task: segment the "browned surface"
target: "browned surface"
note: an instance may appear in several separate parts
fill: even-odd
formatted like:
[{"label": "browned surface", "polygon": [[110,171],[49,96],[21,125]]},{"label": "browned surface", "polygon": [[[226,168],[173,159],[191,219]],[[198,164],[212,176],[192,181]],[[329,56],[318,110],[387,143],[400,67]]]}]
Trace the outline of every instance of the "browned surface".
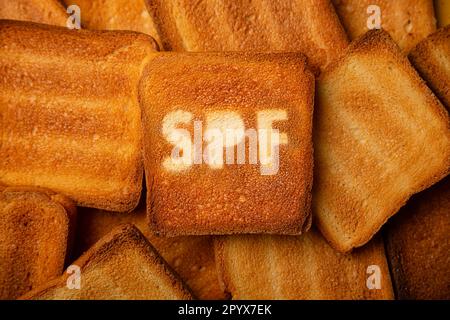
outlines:
[{"label": "browned surface", "polygon": [[208,236],[174,237],[173,238],[159,237],[155,236],[148,227],[145,206],[142,206],[129,214],[116,213],[93,209],[81,209],[79,213],[79,231],[77,236],[76,247],[77,251],[81,253],[89,248],[97,241],[118,225],[124,223],[132,223],[136,225],[164,259],[180,276],[191,289],[196,297],[200,299],[225,299],[226,295],[220,287],[214,259],[214,255],[212,238]]},{"label": "browned surface", "polygon": [[372,31],[351,45],[347,55],[322,74],[318,82],[315,130],[315,174],[313,204],[317,224],[327,239],[339,250],[347,251],[366,243],[392,215],[396,213],[411,195],[425,189],[447,175],[450,167],[450,130],[448,113],[420,78],[386,33],[381,31]]},{"label": "browned surface", "polygon": [[162,45],[165,50],[185,51],[258,51],[262,52],[271,51],[300,51],[306,55],[316,71],[323,67],[341,53],[348,43],[345,33],[329,0],[293,0],[289,1],[241,0],[203,0],[197,1],[185,0],[177,1],[155,0],[147,0],[149,11],[154,20],[161,39]]},{"label": "browned surface", "polygon": [[188,290],[167,265],[137,228],[132,225],[120,225],[105,236],[73,264],[81,268],[81,289],[70,289],[66,286],[69,274],[65,273],[61,277],[34,291],[26,294],[22,299],[99,299],[191,299],[192,297]]},{"label": "browned surface", "polygon": [[73,203],[69,200],[48,190],[36,188],[17,188],[0,186],[0,299],[15,299],[26,292],[39,286],[60,275],[63,270],[68,244],[70,240],[69,230],[73,228],[71,224],[75,219],[76,209]]},{"label": "browned surface", "polygon": [[351,39],[355,39],[368,31],[367,20],[372,15],[367,13],[367,9],[369,5],[376,5],[380,7],[381,13],[381,27],[389,33],[397,44],[406,52],[413,48],[421,40],[436,30],[436,22],[432,0],[332,0],[344,26]]},{"label": "browned surface", "polygon": [[[216,245],[216,257],[226,290],[231,293],[233,299],[362,299],[393,299],[392,287],[382,241],[375,239],[363,248],[357,250],[351,254],[345,254],[339,253],[329,246],[317,230],[313,229],[301,236],[268,236],[254,235],[230,236],[218,238]],[[372,265],[379,266],[381,273],[381,289],[369,289],[366,283],[368,277],[367,268]]]},{"label": "browned surface", "polygon": [[127,32],[73,30],[30,23],[2,21],[0,25],[0,68],[2,75],[0,82],[0,151],[2,158],[0,165],[0,183],[11,185],[29,185],[46,187],[68,196],[81,205],[119,211],[130,211],[137,205],[141,190],[142,175],[140,110],[137,98],[137,84],[147,56],[154,48],[154,41],[145,35]]},{"label": "browned surface", "polygon": [[450,110],[450,26],[440,29],[417,45],[411,52],[409,57],[413,64],[427,83],[441,100],[448,110]]},{"label": "browned surface", "polygon": [[63,6],[59,2],[58,0],[0,0],[0,19],[5,19],[29,21],[34,22],[60,26],[65,27],[68,16]]},{"label": "browned surface", "polygon": [[[143,110],[144,132],[144,159],[146,171],[148,213],[151,225],[162,234],[175,235],[250,233],[265,233],[298,234],[310,228],[310,191],[312,183],[312,144],[311,140],[314,82],[312,74],[307,71],[301,54],[212,53],[161,53],[155,55],[147,66],[140,88],[140,97]],[[193,113],[193,120],[204,121],[209,111],[232,111],[241,115],[246,128],[257,129],[256,112],[269,109],[286,110],[288,120],[274,122],[274,128],[288,135],[288,144],[279,146],[280,162],[278,174],[261,176],[260,165],[246,163],[238,165],[226,164],[220,169],[213,169],[203,162],[178,172],[170,171],[163,166],[164,158],[170,157],[173,147],[161,134],[163,119],[169,112],[183,110]],[[193,138],[193,122],[183,125]]]},{"label": "browned surface", "polygon": [[145,5],[145,0],[63,0],[67,7],[74,4],[80,7],[81,13],[82,26],[89,29],[106,30],[128,30],[146,33],[151,36],[160,44],[159,36],[156,31],[153,20],[150,16]]},{"label": "browned surface", "polygon": [[450,299],[450,202],[450,177],[420,194],[414,196],[411,200],[392,220],[388,225],[387,242],[387,252],[390,260],[394,282],[396,286],[398,298],[403,299]]}]

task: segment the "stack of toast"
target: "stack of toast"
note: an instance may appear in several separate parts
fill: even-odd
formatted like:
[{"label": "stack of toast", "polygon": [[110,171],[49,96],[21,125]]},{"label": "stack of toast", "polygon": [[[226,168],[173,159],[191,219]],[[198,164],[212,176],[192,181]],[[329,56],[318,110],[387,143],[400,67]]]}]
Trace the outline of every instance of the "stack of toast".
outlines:
[{"label": "stack of toast", "polygon": [[[173,1],[151,0],[121,1],[0,0],[0,251],[0,299],[387,299],[449,299],[450,231],[449,175],[450,167],[450,27],[446,25],[446,8],[443,1],[345,0],[231,1],[227,0]],[[81,29],[71,29],[69,21],[78,12],[67,8],[79,8]],[[379,27],[370,27],[377,18],[381,18]]]}]

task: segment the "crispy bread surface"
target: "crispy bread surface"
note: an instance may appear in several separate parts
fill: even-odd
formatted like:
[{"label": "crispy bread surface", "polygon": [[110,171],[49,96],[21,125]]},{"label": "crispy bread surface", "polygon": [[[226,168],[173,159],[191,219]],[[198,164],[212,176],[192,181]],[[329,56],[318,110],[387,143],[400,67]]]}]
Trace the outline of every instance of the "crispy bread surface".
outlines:
[{"label": "crispy bread surface", "polygon": [[[310,228],[310,191],[312,183],[312,144],[311,140],[314,82],[313,74],[307,70],[302,55],[296,53],[274,54],[242,53],[158,53],[148,64],[140,86],[140,99],[143,110],[144,132],[144,157],[147,187],[147,210],[152,227],[164,236],[189,235],[254,233],[298,234]],[[251,140],[241,136],[234,141],[245,141],[246,158],[238,164],[236,144],[219,150],[230,149],[235,151],[231,158],[234,164],[226,163],[226,150],[221,158],[224,164],[216,166],[206,161],[202,153],[208,155],[209,145],[206,138],[198,137],[198,133],[202,131],[204,137],[215,130],[225,136],[229,129],[234,134],[251,128],[255,134]],[[262,174],[261,153],[256,160],[249,153],[257,154],[256,131],[265,118],[275,119],[272,127],[278,130],[280,139],[278,169],[267,175]],[[204,151],[193,150],[197,153],[186,163],[175,162],[174,156],[173,136],[179,132],[173,128],[183,128],[185,137],[190,135],[194,148],[201,146]],[[194,133],[195,121],[201,121],[199,130]],[[181,153],[190,151],[179,146]],[[270,136],[271,129],[265,132]],[[199,152],[201,159],[196,158]]]},{"label": "crispy bread surface", "polygon": [[145,0],[95,0],[63,0],[67,7],[74,4],[80,7],[82,24],[84,28],[99,30],[130,30],[145,33],[153,37],[160,44],[159,36],[156,30],[154,23],[147,10],[145,4]]},{"label": "crispy bread surface", "polygon": [[72,228],[76,213],[76,209],[73,203],[68,199],[51,191],[39,188],[28,188],[24,187],[18,188],[2,186],[0,190],[0,299],[15,299],[27,292],[59,276],[63,270],[67,252],[67,248],[70,244]]},{"label": "crispy bread surface", "polygon": [[436,30],[436,22],[432,0],[332,0],[343,25],[351,39],[355,39],[364,34],[368,31],[368,19],[371,23],[374,12],[368,10],[369,6],[377,5],[380,9],[380,15],[381,27],[388,32],[404,52],[407,52],[423,39]]},{"label": "crispy bread surface", "polygon": [[290,1],[240,0],[203,0],[199,1],[183,0],[179,1],[147,0],[147,4],[150,14],[153,18],[163,46],[164,50],[187,51],[300,51],[307,56],[316,73],[323,67],[342,53],[348,44],[348,40],[331,3],[329,0],[294,0]]},{"label": "crispy bread surface", "polygon": [[132,223],[136,225],[144,235],[156,249],[167,263],[174,269],[192,290],[194,295],[200,299],[226,299],[227,297],[219,285],[214,257],[213,242],[212,237],[208,236],[192,236],[167,238],[154,235],[149,228],[146,216],[146,209],[144,204],[134,211],[127,214],[110,212],[94,209],[84,208],[80,209],[78,222],[79,226],[75,246],[78,253],[81,253],[88,249],[97,241],[112,230],[117,225],[125,223]]},{"label": "crispy bread surface", "polygon": [[410,196],[427,188],[447,175],[450,167],[450,134],[449,117],[446,110],[421,79],[385,31],[371,31],[351,45],[346,55],[322,74],[317,85],[317,101],[314,127],[315,157],[315,173],[313,205],[317,225],[334,247],[341,251],[347,251],[364,244],[376,233],[385,222],[403,206]]},{"label": "crispy bread surface", "polygon": [[443,181],[429,189],[413,197],[409,203],[389,222],[387,230],[387,251],[398,299],[415,299],[419,300],[430,299],[450,299],[450,237],[450,178],[446,177]]},{"label": "crispy bread surface", "polygon": [[[318,231],[313,228],[307,233],[300,236],[278,236],[246,235],[218,237],[215,244],[216,250],[216,257],[225,290],[231,293],[232,299],[301,299],[393,299],[392,287],[382,241],[378,238],[373,240],[366,246],[350,254],[343,254],[336,251],[325,241]],[[380,287],[369,289],[367,285],[368,279],[374,271],[376,267],[376,276],[380,276]]]},{"label": "crispy bread surface", "polygon": [[421,42],[410,52],[409,57],[415,67],[447,108],[447,110],[450,110],[450,25],[440,29]]},{"label": "crispy bread surface", "polygon": [[64,8],[58,0],[0,0],[0,19],[21,20],[60,26],[65,27],[68,16]]},{"label": "crispy bread surface", "polygon": [[117,227],[99,241],[71,265],[80,267],[81,284],[79,289],[70,286],[74,273],[67,272],[59,278],[23,296],[22,299],[47,300],[79,299],[83,300],[124,299],[152,299],[157,300],[192,299],[192,295],[178,277],[159,255],[147,240],[136,227],[130,224],[126,224]]},{"label": "crispy bread surface", "polygon": [[123,31],[97,31],[75,30],[38,24],[14,21],[0,21],[0,68],[2,75],[0,82],[0,153],[2,157],[0,164],[0,182],[9,185],[28,185],[46,187],[72,198],[79,205],[118,211],[131,211],[138,203],[142,187],[141,122],[137,93],[138,82],[149,53],[155,50],[154,40],[146,35]]}]

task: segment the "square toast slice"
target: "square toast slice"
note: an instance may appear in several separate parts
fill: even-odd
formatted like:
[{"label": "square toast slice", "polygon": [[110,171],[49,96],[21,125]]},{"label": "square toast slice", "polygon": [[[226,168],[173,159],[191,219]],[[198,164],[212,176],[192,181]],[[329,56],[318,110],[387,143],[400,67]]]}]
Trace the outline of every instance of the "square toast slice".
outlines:
[{"label": "square toast slice", "polygon": [[[64,300],[69,299],[92,300],[177,300],[181,299],[186,300],[193,299],[190,291],[159,255],[143,235],[134,225],[126,224],[117,227],[99,241],[69,267],[65,273],[60,277],[35,290],[24,295],[20,299],[39,300]],[[75,277],[79,276],[79,285],[77,289]],[[79,267],[79,273],[72,271]]]},{"label": "square toast slice", "polygon": [[314,300],[331,299],[335,300],[372,299],[393,299],[393,291],[383,245],[380,238],[375,239],[366,246],[350,254],[343,254],[336,251],[328,244],[319,232],[313,228],[302,236],[280,236],[246,235],[217,237],[215,241],[217,264],[225,290],[231,294],[233,300],[261,300]]},{"label": "square toast slice", "polygon": [[152,38],[143,34],[121,31],[103,31],[69,30],[65,28],[25,22],[0,20],[0,67],[2,74],[0,81],[0,153],[2,157],[0,164],[0,183],[17,186],[26,185],[45,187],[67,196],[74,200],[78,205],[118,211],[130,211],[137,206],[141,192],[143,171],[141,149],[141,120],[137,94],[138,82],[148,54],[156,49]]},{"label": "square toast slice", "polygon": [[447,110],[450,110],[450,25],[440,29],[418,44],[409,54],[409,58],[421,75],[447,108]]},{"label": "square toast slice", "polygon": [[[343,25],[351,39],[356,39],[369,31],[368,25],[371,26],[379,12],[380,16],[381,28],[388,32],[404,52],[408,52],[420,41],[436,30],[436,22],[433,5],[433,0],[332,0]],[[380,11],[376,12],[372,6],[377,6]]]},{"label": "square toast slice", "polygon": [[312,177],[312,119],[314,92],[314,76],[307,68],[303,56],[298,53],[268,54],[262,53],[157,53],[148,64],[140,85],[140,99],[143,110],[144,144],[144,158],[147,188],[147,208],[151,226],[158,232],[167,236],[249,233],[298,234],[309,229],[311,221],[310,208]]},{"label": "square toast slice", "polygon": [[407,204],[387,225],[386,239],[387,256],[390,261],[391,271],[398,298],[412,300],[443,299],[450,300],[450,236],[450,178],[446,177],[443,181],[415,196]]},{"label": "square toast slice", "polygon": [[76,208],[72,201],[51,191],[39,188],[31,188],[23,187],[19,188],[0,186],[0,299],[15,299],[27,292],[61,275],[70,248],[76,214]]},{"label": "square toast slice", "polygon": [[199,1],[183,0],[176,1],[156,0],[146,0],[149,12],[155,22],[164,50],[185,51],[245,51],[268,52],[274,51],[301,52],[306,55],[315,73],[341,54],[348,44],[348,39],[329,0],[298,0],[282,1],[248,0],[233,1],[227,0],[203,0]]},{"label": "square toast slice", "polygon": [[166,262],[169,264],[192,291],[196,298],[209,300],[226,299],[227,295],[223,291],[219,285],[214,256],[213,240],[211,236],[158,237],[149,229],[148,222],[146,218],[146,209],[145,203],[130,213],[124,214],[88,208],[80,208],[78,216],[78,229],[75,245],[75,249],[77,253],[82,253],[89,249],[92,245],[117,226],[126,223],[133,223],[143,234],[155,248]]},{"label": "square toast slice", "polygon": [[450,165],[450,126],[448,113],[415,71],[385,31],[371,31],[351,44],[346,55],[323,72],[317,84],[317,98],[314,133],[315,151],[315,173],[313,207],[317,224],[327,240],[340,251],[347,251],[365,244],[380,228],[383,224],[403,206],[410,197],[440,180],[448,174]]}]

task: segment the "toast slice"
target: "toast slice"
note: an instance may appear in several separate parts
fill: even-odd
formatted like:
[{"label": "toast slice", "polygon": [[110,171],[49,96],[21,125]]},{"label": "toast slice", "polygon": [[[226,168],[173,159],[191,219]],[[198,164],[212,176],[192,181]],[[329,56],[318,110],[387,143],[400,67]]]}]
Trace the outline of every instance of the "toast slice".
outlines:
[{"label": "toast slice", "polygon": [[314,138],[315,142],[315,174],[313,204],[317,224],[327,240],[340,251],[347,251],[364,244],[378,231],[383,224],[403,206],[410,196],[432,185],[448,174],[450,165],[450,125],[447,111],[421,79],[385,31],[371,31],[350,45],[347,54],[323,73],[318,81]]},{"label": "toast slice", "polygon": [[194,1],[186,0],[176,1],[154,0],[146,0],[150,15],[152,16],[161,39],[162,46],[165,50],[186,51],[285,51],[294,52],[299,51],[305,54],[316,73],[323,67],[342,53],[348,44],[348,40],[331,3],[329,0],[300,0],[284,1],[246,0],[236,1],[222,0]]},{"label": "toast slice", "polygon": [[0,0],[0,19],[20,20],[59,26],[65,27],[68,16],[65,9],[58,0]]},{"label": "toast slice", "polygon": [[70,266],[79,267],[80,285],[78,289],[72,279],[76,274],[68,269],[64,275],[35,290],[24,295],[21,299],[46,300],[61,300],[70,299],[93,300],[116,299],[152,299],[156,300],[193,299],[190,291],[183,284],[178,277],[158,254],[147,240],[136,227],[130,224],[126,224],[117,227],[99,241]]},{"label": "toast slice", "polygon": [[207,236],[177,237],[172,238],[160,237],[153,234],[149,228],[146,216],[145,204],[128,214],[117,213],[85,208],[80,209],[78,221],[79,225],[75,246],[75,250],[80,254],[89,249],[92,245],[118,225],[125,223],[132,223],[138,227],[143,234],[156,249],[165,261],[169,264],[192,291],[195,296],[200,299],[226,299],[227,295],[223,291],[219,285],[214,256],[213,242],[212,237]]},{"label": "toast slice", "polygon": [[391,267],[391,271],[396,289],[398,299],[416,299],[420,300],[429,299],[450,299],[450,286],[449,282],[450,276],[450,237],[450,178],[446,178],[442,182],[415,196],[411,200],[387,225],[387,252]]},{"label": "toast slice", "polygon": [[450,110],[450,25],[440,29],[421,42],[410,52],[409,57],[415,67],[447,108],[447,110]]},{"label": "toast slice", "polygon": [[112,1],[104,0],[64,0],[65,6],[75,5],[79,6],[82,13],[81,18],[82,25],[86,28],[96,30],[130,30],[145,33],[153,37],[159,43],[159,36],[156,30],[153,20],[146,9],[145,0],[116,0]]},{"label": "toast slice", "polygon": [[[218,237],[215,244],[216,250],[216,257],[222,281],[226,291],[231,293],[232,298],[236,300],[247,299],[276,299],[314,300],[321,299],[393,299],[393,294],[389,271],[382,241],[378,238],[351,254],[342,254],[331,248],[318,231],[312,228],[309,232],[301,236],[278,236],[246,235]],[[372,277],[378,277],[379,283],[372,282]]]},{"label": "toast slice", "polygon": [[70,245],[76,214],[76,208],[70,200],[51,191],[38,188],[19,188],[0,186],[0,299],[15,299],[27,292],[61,275]]},{"label": "toast slice", "polygon": [[303,56],[298,53],[268,54],[260,53],[156,53],[148,64],[140,85],[140,99],[143,112],[144,136],[144,158],[147,188],[147,208],[151,226],[160,234],[170,236],[245,233],[299,234],[309,229],[311,221],[310,206],[312,179],[312,119],[314,92],[314,76],[307,68]]},{"label": "toast slice", "polygon": [[0,67],[2,74],[0,81],[0,130],[1,142],[0,183],[17,186],[22,185],[40,186],[54,190],[75,200],[78,205],[120,211],[130,211],[137,206],[142,188],[141,121],[137,93],[138,82],[148,55],[156,49],[152,37],[132,32],[72,30],[64,28],[24,22],[0,21]]},{"label": "toast slice", "polygon": [[420,41],[436,30],[436,22],[433,5],[433,0],[332,0],[343,25],[351,39],[355,39],[363,35],[369,30],[368,25],[371,26],[376,13],[370,6],[378,6],[380,15],[381,28],[388,32],[404,52],[408,52]]}]

